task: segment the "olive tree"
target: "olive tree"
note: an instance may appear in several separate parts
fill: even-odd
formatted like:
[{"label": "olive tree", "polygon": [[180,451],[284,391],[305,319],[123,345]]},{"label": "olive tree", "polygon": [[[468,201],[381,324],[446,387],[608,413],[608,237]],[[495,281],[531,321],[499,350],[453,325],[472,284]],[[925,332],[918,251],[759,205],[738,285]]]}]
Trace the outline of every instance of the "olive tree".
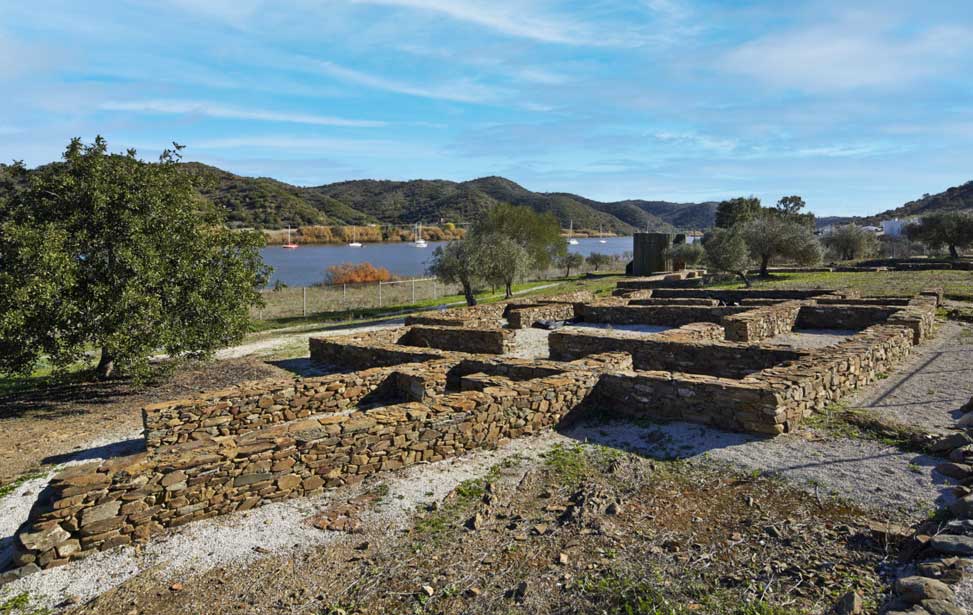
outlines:
[{"label": "olive tree", "polygon": [[948,248],[951,258],[959,258],[960,250],[973,245],[973,215],[963,212],[953,211],[935,213],[922,217],[920,221],[906,227],[906,233],[909,238],[915,241],[919,241],[934,249],[944,246]]},{"label": "olive tree", "polygon": [[733,274],[741,279],[747,288],[752,287],[747,273],[752,266],[752,260],[749,248],[738,229],[718,229],[704,237],[703,245],[706,254],[704,260],[708,268],[715,271]]},{"label": "olive tree", "polygon": [[814,235],[812,228],[800,221],[769,212],[765,212],[740,224],[739,231],[749,250],[753,259],[758,263],[760,277],[769,277],[768,266],[772,260],[782,258],[790,260],[802,265],[812,265],[820,262],[822,255],[820,244]]},{"label": "olive tree", "polygon": [[859,226],[852,224],[838,226],[823,239],[824,244],[830,249],[839,260],[851,260],[865,258],[873,255],[879,250],[879,242],[875,234]]},{"label": "olive tree", "polygon": [[667,255],[673,262],[675,267],[679,264],[687,267],[694,266],[700,263],[705,258],[705,251],[702,245],[698,241],[693,243],[683,243],[677,244],[668,249]]},{"label": "olive tree", "polygon": [[557,264],[565,269],[565,277],[570,277],[572,270],[581,268],[585,261],[585,259],[581,254],[575,253],[566,253],[557,259]]},{"label": "olive tree", "polygon": [[524,278],[533,266],[533,260],[527,250],[510,237],[498,234],[476,236],[471,242],[475,247],[475,260],[478,271],[486,281],[498,286],[502,285],[507,299],[513,296],[512,286],[514,282]]},{"label": "olive tree", "polygon": [[612,261],[611,257],[605,254],[593,252],[586,259],[587,264],[593,268],[597,272],[601,267],[608,266]]},{"label": "olive tree", "polygon": [[433,254],[428,271],[446,284],[460,284],[468,306],[475,306],[477,302],[474,291],[474,286],[480,278],[475,252],[476,246],[468,240],[450,241],[446,246],[437,247]]},{"label": "olive tree", "polygon": [[164,152],[157,163],[143,162],[133,150],[113,156],[100,136],[89,146],[74,138],[66,149],[63,162],[29,172],[19,163],[13,170],[22,185],[0,207],[0,373],[30,374],[45,357],[57,371],[88,357],[88,349],[98,349],[97,374],[108,378],[118,369],[139,380],[148,373],[150,356],[162,352],[172,356],[204,357],[219,347],[240,339],[249,327],[249,308],[260,303],[259,289],[268,274],[258,252],[264,240],[260,233],[225,229],[220,215],[201,201],[195,188],[196,177],[180,168],[180,145]]}]

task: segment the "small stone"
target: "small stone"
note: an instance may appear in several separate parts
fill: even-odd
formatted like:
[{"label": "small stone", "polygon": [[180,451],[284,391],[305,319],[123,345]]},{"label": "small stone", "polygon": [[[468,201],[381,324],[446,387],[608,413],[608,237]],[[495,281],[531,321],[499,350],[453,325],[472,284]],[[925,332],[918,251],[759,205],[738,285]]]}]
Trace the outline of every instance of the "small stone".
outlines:
[{"label": "small stone", "polygon": [[855,591],[849,591],[842,596],[835,605],[832,611],[833,615],[861,615],[863,608],[862,597]]},{"label": "small stone", "polygon": [[965,433],[956,433],[935,440],[927,447],[929,452],[935,453],[939,453],[962,447],[971,443],[971,439]]},{"label": "small stone", "polygon": [[973,469],[970,465],[953,462],[945,462],[935,466],[934,470],[945,476],[959,480],[961,480],[973,474]]},{"label": "small stone", "polygon": [[533,531],[538,535],[544,535],[548,532],[549,528],[546,524],[538,524],[534,526]]},{"label": "small stone", "polygon": [[961,555],[966,556],[973,555],[973,537],[969,536],[947,535],[938,535],[930,539],[928,543],[930,547],[939,552],[953,555]]},{"label": "small stone", "polygon": [[179,582],[177,582],[170,585],[169,589],[174,592],[178,592],[183,590],[183,584]]},{"label": "small stone", "polygon": [[468,589],[467,588],[466,592],[468,596],[474,597],[478,596],[481,594],[481,590],[476,587],[472,587]]},{"label": "small stone", "polygon": [[478,530],[482,528],[484,524],[484,519],[482,515],[478,512],[469,519],[466,524],[467,528],[471,530]]},{"label": "small stone", "polygon": [[952,502],[949,507],[951,512],[959,518],[969,518],[973,517],[973,495],[967,495]]},{"label": "small stone", "polygon": [[895,591],[905,600],[910,603],[915,604],[925,600],[936,599],[953,601],[954,595],[953,591],[945,584],[937,580],[925,577],[915,576],[899,578],[895,584]]},{"label": "small stone", "polygon": [[434,588],[428,585],[424,585],[420,588],[422,592],[423,593],[428,596],[431,597],[435,594],[435,592]]},{"label": "small stone", "polygon": [[940,600],[924,600],[919,604],[931,615],[967,615],[966,610],[951,602]]},{"label": "small stone", "polygon": [[559,564],[563,565],[567,565],[569,562],[569,558],[567,554],[562,552],[560,554],[559,552],[558,560]]}]

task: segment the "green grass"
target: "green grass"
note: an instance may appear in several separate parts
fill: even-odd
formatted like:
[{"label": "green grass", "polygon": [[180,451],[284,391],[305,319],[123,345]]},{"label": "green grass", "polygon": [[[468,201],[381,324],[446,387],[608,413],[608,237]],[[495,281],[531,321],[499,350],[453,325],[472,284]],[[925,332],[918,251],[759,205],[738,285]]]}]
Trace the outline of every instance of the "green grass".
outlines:
[{"label": "green grass", "polygon": [[[867,296],[910,295],[931,287],[942,286],[946,296],[953,299],[973,302],[973,272],[963,271],[926,271],[848,272],[821,272],[774,274],[768,279],[752,278],[753,288],[780,289],[857,289]],[[743,284],[735,280],[714,285],[712,288],[743,288]]]},{"label": "green grass", "polygon": [[[723,615],[799,615],[800,611],[773,605],[764,601],[741,602],[739,598],[731,595],[727,591],[704,588],[696,592],[688,591],[695,596],[677,600],[668,597],[652,582],[646,579],[636,579],[608,574],[604,576],[585,576],[572,586],[570,590],[580,594],[586,602],[592,606],[591,611],[611,615],[689,615],[699,613],[707,613]],[[682,590],[692,589],[683,584]]]},{"label": "green grass", "polygon": [[87,374],[91,368],[91,364],[84,362],[78,362],[56,373],[45,356],[30,375],[22,375],[0,374],[0,396],[22,392],[50,385],[82,380]]},{"label": "green grass", "polygon": [[805,420],[804,425],[826,431],[835,436],[853,439],[863,439],[876,441],[905,450],[915,452],[925,452],[926,433],[913,427],[882,418],[866,410],[849,408],[839,403],[830,405],[820,412],[816,412]]},{"label": "green grass", "polygon": [[46,476],[46,473],[42,472],[33,472],[31,473],[23,474],[14,480],[6,484],[0,486],[0,498],[7,496],[26,481]]},{"label": "green grass", "polygon": [[54,612],[45,607],[38,607],[32,606],[32,600],[29,594],[24,592],[3,600],[0,604],[0,615],[50,615]]},{"label": "green grass", "polygon": [[[297,316],[254,320],[251,329],[255,333],[301,325],[310,326],[334,323],[364,323],[397,315],[403,312],[432,308],[446,304],[465,304],[463,295],[451,295],[443,297],[425,299],[412,303],[405,303],[380,307],[354,308],[316,313],[305,317]],[[578,277],[536,281],[514,285],[513,292],[522,293],[515,296],[514,301],[533,297],[541,297],[581,290],[590,290],[596,293],[609,293],[619,278],[614,276],[604,278],[586,279]],[[478,303],[494,303],[505,300],[503,293],[482,292],[476,295]],[[540,288],[550,284],[554,285],[548,288]]]},{"label": "green grass", "polygon": [[579,444],[567,445],[557,444],[544,455],[544,466],[555,475],[561,484],[572,486],[579,484],[586,478],[594,474],[600,474],[605,471],[612,462],[621,457],[624,453],[614,448],[604,446]]}]

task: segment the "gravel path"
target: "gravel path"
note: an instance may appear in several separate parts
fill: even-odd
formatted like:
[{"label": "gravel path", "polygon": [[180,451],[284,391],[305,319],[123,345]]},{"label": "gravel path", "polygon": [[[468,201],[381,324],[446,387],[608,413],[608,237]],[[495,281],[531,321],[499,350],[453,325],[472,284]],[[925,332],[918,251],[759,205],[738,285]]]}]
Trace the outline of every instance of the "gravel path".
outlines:
[{"label": "gravel path", "polygon": [[848,406],[868,409],[879,416],[934,432],[942,432],[953,428],[956,420],[963,414],[958,410],[973,397],[973,326],[948,321],[943,325],[935,338],[917,349],[907,362],[886,379],[848,398]]},{"label": "gravel path", "polygon": [[808,439],[806,434],[795,434],[763,439],[745,434],[726,432],[696,424],[675,423],[641,426],[623,422],[615,422],[604,425],[575,427],[565,432],[569,437],[633,451],[650,457],[691,459],[698,462],[715,461],[726,463],[738,468],[771,473],[807,487],[823,496],[830,493],[859,504],[880,514],[917,520],[935,507],[950,500],[945,491],[952,483],[931,470],[940,460],[927,456],[904,452],[869,440],[835,439]]},{"label": "gravel path", "polygon": [[260,353],[265,354],[287,345],[298,343],[306,343],[310,337],[327,337],[363,333],[398,327],[404,325],[404,319],[389,320],[377,325],[348,327],[342,326],[294,334],[280,335],[236,346],[230,347],[217,351],[215,358],[220,360],[241,357]]}]

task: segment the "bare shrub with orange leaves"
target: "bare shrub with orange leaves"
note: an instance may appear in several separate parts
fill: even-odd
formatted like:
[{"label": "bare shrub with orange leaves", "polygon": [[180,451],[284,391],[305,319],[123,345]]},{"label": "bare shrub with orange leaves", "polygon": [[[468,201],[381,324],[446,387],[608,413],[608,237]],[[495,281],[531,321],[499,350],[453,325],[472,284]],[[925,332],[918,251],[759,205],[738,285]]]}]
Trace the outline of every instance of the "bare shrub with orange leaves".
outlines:
[{"label": "bare shrub with orange leaves", "polygon": [[324,283],[331,285],[369,283],[391,281],[393,277],[389,270],[383,267],[376,267],[369,262],[362,263],[345,263],[329,266],[326,271]]}]

